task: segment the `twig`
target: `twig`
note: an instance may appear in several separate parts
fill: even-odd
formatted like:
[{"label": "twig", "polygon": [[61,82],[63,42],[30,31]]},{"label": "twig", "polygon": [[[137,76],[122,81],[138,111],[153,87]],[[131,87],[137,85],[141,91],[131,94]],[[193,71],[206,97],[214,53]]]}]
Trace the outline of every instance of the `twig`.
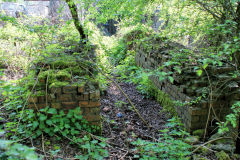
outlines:
[{"label": "twig", "polygon": [[[45,151],[44,142],[44,137],[42,132],[42,147],[44,154],[45,157],[47,156]],[[46,159],[47,159],[48,158],[46,158]]]},{"label": "twig", "polygon": [[213,105],[212,100],[212,84],[210,80],[209,76],[206,70],[207,69],[204,69],[206,73],[210,86],[210,91],[211,89],[210,94],[210,103],[208,113],[207,121],[205,126],[205,130],[203,139],[207,138],[206,137],[208,125],[208,123],[210,119],[211,109]]},{"label": "twig", "polygon": [[120,160],[124,160],[124,157],[128,154],[128,150],[121,158],[120,156]]},{"label": "twig", "polygon": [[194,150],[190,153],[192,154],[195,153],[198,149],[208,144],[221,139],[232,139],[232,137],[220,137],[215,139],[214,139],[207,142],[199,146]]}]

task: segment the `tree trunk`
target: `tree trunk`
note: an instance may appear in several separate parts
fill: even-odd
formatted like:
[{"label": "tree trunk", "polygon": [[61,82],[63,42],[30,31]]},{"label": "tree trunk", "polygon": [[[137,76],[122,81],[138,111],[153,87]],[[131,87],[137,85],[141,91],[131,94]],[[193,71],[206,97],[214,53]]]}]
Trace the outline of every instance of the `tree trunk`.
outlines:
[{"label": "tree trunk", "polygon": [[87,36],[84,32],[83,26],[81,24],[78,18],[77,6],[76,5],[72,0],[66,0],[67,5],[68,4],[72,17],[74,21],[74,24],[80,35],[82,39],[81,40],[85,45],[87,41]]},{"label": "tree trunk", "polygon": [[238,2],[236,13],[237,16],[235,21],[237,22],[237,33],[239,33],[240,31],[240,2]]}]

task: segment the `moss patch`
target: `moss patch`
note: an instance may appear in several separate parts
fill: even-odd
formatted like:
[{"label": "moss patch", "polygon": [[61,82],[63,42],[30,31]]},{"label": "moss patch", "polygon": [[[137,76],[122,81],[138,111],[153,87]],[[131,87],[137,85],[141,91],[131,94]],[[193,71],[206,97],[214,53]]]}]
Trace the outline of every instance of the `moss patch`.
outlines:
[{"label": "moss patch", "polygon": [[49,87],[49,88],[56,87],[56,88],[59,87],[66,86],[70,84],[69,82],[63,82],[57,81],[52,83],[51,83]]},{"label": "moss patch", "polygon": [[150,89],[153,97],[154,96],[158,102],[162,105],[163,109],[163,111],[168,112],[170,112],[172,115],[177,116],[177,113],[174,106],[175,106],[174,103],[174,101],[170,98],[168,94],[164,93],[163,91],[159,89],[155,86],[154,85],[151,81],[150,84]]}]

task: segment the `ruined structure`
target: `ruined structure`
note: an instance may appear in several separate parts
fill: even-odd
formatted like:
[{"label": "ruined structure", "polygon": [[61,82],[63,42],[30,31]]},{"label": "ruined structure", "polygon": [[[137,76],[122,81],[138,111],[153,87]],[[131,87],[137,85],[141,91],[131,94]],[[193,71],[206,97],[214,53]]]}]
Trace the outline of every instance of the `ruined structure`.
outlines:
[{"label": "ruined structure", "polygon": [[[32,92],[28,101],[28,107],[37,110],[47,107],[54,108],[59,110],[63,110],[66,114],[69,109],[74,109],[79,107],[82,112],[83,118],[89,122],[94,125],[100,125],[100,92],[98,83],[95,79],[96,71],[93,66],[95,66],[90,62],[86,60],[87,58],[83,56],[75,55],[69,55],[65,53],[60,55],[55,55],[51,57],[43,57],[38,60],[34,65],[34,69],[27,79],[28,87]],[[93,56],[94,52],[94,49],[87,51],[88,56]],[[84,51],[81,52],[84,54]]]},{"label": "ruined structure", "polygon": [[174,59],[178,59],[181,67],[181,73],[179,73],[175,70],[173,65],[165,66],[162,71],[169,72],[173,72],[173,82],[170,82],[168,78],[161,81],[159,75],[151,76],[150,78],[153,83],[158,89],[162,93],[170,97],[172,101],[179,102],[174,104],[175,110],[182,121],[187,131],[192,132],[198,129],[205,129],[208,118],[208,127],[209,133],[215,129],[216,129],[216,122],[221,121],[225,121],[225,116],[232,112],[231,107],[236,101],[240,99],[240,91],[239,89],[240,77],[233,77],[233,74],[236,68],[223,63],[222,66],[209,64],[206,69],[203,69],[201,76],[197,76],[196,71],[197,61],[195,61],[197,53],[188,54],[184,57],[179,56],[178,52],[185,52],[186,48],[180,44],[164,41],[160,38],[154,39],[149,38],[139,45],[138,45],[136,53],[136,64],[145,69],[155,70],[169,60]]}]

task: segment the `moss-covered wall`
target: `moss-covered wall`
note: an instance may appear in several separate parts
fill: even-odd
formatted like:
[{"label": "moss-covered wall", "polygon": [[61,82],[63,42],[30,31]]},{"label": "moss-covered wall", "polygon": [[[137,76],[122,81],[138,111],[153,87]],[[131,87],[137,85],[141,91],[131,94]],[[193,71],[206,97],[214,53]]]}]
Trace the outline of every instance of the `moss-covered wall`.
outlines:
[{"label": "moss-covered wall", "polygon": [[[210,105],[212,108],[209,121],[209,129],[213,128],[217,118],[222,121],[224,121],[225,116],[231,112],[231,106],[235,101],[240,100],[239,87],[240,77],[233,78],[231,73],[234,71],[234,68],[225,64],[221,66],[213,66],[209,65],[206,69],[206,74],[204,71],[201,76],[197,76],[195,69],[197,65],[192,63],[184,62],[182,64],[182,72],[180,73],[175,72],[172,66],[163,68],[165,72],[172,71],[174,80],[172,84],[168,79],[160,81],[158,76],[151,76],[150,78],[155,86],[161,92],[156,92],[160,98],[160,103],[164,106],[172,106],[171,111],[175,110],[181,119],[186,129],[190,132],[199,129],[204,129],[206,124]],[[159,39],[149,39],[139,45],[136,49],[136,55],[135,60],[137,65],[143,68],[152,70],[156,69],[173,57],[171,56],[170,52],[187,49],[185,47],[179,44],[170,42],[164,42]],[[172,101],[179,102],[174,105],[167,103],[166,105],[165,97],[170,97]],[[214,109],[216,115],[212,113]]]},{"label": "moss-covered wall", "polygon": [[54,55],[45,57],[39,57],[32,67],[32,69],[29,75],[25,80],[30,91],[31,91],[31,95],[28,101],[28,108],[39,109],[44,108],[48,106],[54,108],[68,112],[69,109],[80,107],[83,117],[92,124],[96,125],[100,125],[100,94],[98,82],[96,82],[95,77],[97,73],[92,60],[89,61],[88,56],[94,57],[94,49],[90,49],[89,51],[82,51],[81,53],[75,54],[69,53],[71,54],[63,53],[58,55]]}]

